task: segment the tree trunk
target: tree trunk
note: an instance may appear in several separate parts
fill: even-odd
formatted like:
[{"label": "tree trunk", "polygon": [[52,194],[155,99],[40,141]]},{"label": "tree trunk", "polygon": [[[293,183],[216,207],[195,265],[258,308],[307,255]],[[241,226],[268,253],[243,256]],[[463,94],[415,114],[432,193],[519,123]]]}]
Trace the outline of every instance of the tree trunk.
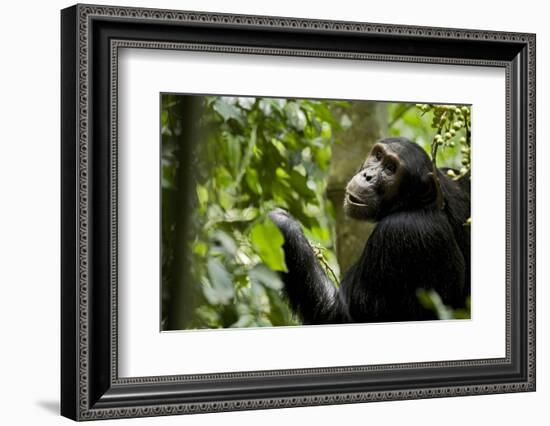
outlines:
[{"label": "tree trunk", "polygon": [[349,218],[344,214],[343,205],[346,184],[356,172],[376,141],[386,136],[388,123],[387,107],[384,103],[376,102],[353,102],[349,108],[334,112],[342,118],[346,113],[353,124],[348,128],[337,132],[335,138],[341,142],[333,144],[330,174],[328,179],[327,194],[333,204],[336,215],[336,254],[342,276],[353,263],[357,261],[373,228],[374,224]]}]

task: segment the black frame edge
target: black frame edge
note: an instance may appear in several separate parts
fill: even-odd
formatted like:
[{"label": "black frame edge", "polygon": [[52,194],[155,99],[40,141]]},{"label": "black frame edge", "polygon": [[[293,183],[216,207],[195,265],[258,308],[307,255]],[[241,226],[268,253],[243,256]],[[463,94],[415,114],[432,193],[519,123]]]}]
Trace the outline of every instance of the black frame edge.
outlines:
[{"label": "black frame edge", "polygon": [[61,146],[61,295],[61,398],[60,411],[62,415],[74,420],[78,418],[78,405],[77,366],[78,360],[77,331],[77,248],[76,244],[77,220],[77,173],[76,169],[77,143],[77,48],[78,44],[77,33],[77,23],[78,5],[61,10]]}]

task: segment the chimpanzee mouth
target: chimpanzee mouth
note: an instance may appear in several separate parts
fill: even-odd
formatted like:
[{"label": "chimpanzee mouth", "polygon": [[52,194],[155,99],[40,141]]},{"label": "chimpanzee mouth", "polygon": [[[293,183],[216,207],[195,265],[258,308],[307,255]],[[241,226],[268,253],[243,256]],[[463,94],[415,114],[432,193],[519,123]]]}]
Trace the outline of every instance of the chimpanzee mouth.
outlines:
[{"label": "chimpanzee mouth", "polygon": [[346,193],[347,199],[347,201],[352,204],[360,206],[366,206],[366,203],[359,198],[353,194],[349,192]]}]

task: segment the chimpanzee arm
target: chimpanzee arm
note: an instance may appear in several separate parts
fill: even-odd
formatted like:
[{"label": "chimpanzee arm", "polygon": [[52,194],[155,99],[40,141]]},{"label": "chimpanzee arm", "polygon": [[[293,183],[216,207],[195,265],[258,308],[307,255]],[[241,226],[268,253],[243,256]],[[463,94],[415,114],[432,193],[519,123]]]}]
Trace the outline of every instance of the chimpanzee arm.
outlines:
[{"label": "chimpanzee arm", "polygon": [[288,272],[283,274],[283,280],[287,296],[294,311],[298,313],[306,324],[319,324],[347,322],[347,313],[337,290],[320,265],[298,222],[288,213],[280,208],[269,213],[269,217],[276,224],[283,234],[285,241],[283,246]]}]

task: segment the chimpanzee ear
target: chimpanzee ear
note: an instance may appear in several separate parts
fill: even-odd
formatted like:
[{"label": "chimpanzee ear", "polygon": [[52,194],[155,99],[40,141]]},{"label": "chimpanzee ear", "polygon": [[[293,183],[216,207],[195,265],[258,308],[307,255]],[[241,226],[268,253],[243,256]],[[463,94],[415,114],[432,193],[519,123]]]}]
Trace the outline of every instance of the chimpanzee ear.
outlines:
[{"label": "chimpanzee ear", "polygon": [[425,190],[421,197],[421,202],[426,204],[433,200],[435,195],[435,200],[436,204],[439,209],[443,209],[445,204],[443,195],[438,177],[432,172],[428,172],[423,179],[425,183]]}]

